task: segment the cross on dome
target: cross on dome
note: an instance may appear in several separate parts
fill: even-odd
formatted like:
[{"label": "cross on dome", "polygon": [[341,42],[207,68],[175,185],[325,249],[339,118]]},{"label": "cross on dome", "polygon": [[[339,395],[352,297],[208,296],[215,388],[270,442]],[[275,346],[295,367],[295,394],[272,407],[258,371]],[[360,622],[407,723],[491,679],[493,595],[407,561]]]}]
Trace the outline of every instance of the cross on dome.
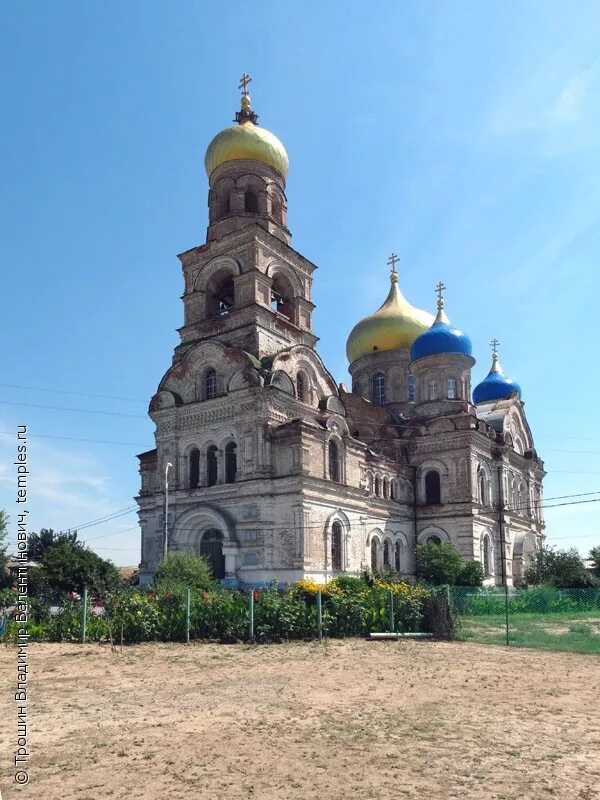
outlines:
[{"label": "cross on dome", "polygon": [[444,301],[443,292],[447,287],[440,280],[435,288],[436,293],[438,296],[437,306],[439,311],[444,305]]},{"label": "cross on dome", "polygon": [[396,253],[392,253],[388,259],[387,262],[388,265],[391,266],[391,279],[393,283],[397,283],[398,278],[397,277],[396,263],[400,260]]},{"label": "cross on dome", "polygon": [[249,93],[247,88],[252,79],[250,75],[245,73],[241,76],[240,83],[238,89],[242,89],[242,96],[247,96]]},{"label": "cross on dome", "polygon": [[490,348],[491,346],[493,355],[497,355],[497,350],[500,343],[495,337],[490,343]]}]

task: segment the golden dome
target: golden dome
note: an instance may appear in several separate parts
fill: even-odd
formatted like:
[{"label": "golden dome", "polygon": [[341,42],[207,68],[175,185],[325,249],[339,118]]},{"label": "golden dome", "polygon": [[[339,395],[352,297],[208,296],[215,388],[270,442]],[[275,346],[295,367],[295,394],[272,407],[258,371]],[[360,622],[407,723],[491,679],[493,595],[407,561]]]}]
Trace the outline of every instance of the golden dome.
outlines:
[{"label": "golden dome", "polygon": [[242,96],[241,111],[236,114],[237,124],[227,128],[218,133],[209,144],[205,157],[205,169],[209,177],[216,168],[222,164],[230,161],[242,159],[250,159],[262,162],[272,167],[286,178],[289,166],[289,160],[285,148],[279,139],[272,133],[256,124],[257,116],[251,109],[249,93]]},{"label": "golden dome", "polygon": [[347,341],[346,352],[350,363],[370,353],[400,349],[408,349],[416,338],[433,324],[435,318],[429,312],[413,307],[403,296],[398,286],[398,277],[396,271],[390,275],[391,284],[390,291],[383,305],[373,314],[359,322],[353,329]]}]

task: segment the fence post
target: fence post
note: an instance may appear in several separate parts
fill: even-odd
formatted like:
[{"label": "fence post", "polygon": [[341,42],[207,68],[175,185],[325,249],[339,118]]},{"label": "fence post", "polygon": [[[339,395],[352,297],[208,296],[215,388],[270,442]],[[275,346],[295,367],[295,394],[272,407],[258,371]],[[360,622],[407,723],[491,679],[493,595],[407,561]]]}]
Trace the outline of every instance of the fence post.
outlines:
[{"label": "fence post", "polygon": [[249,640],[252,642],[254,639],[254,590],[251,589],[249,593]]},{"label": "fence post", "polygon": [[388,614],[389,618],[389,631],[393,633],[395,631],[394,612],[394,599],[392,590],[390,590],[389,593]]},{"label": "fence post", "polygon": [[322,639],[322,600],[321,593],[320,589],[317,593],[317,621],[318,635],[319,639]]},{"label": "fence post", "polygon": [[186,636],[186,644],[190,644],[190,615],[191,593],[189,586],[187,589],[186,602],[186,614],[185,618]]},{"label": "fence post", "polygon": [[88,593],[87,588],[83,588],[83,599],[82,622],[82,644],[86,644],[87,622],[87,603]]},{"label": "fence post", "polygon": [[505,615],[506,637],[506,646],[509,646],[510,642],[509,641],[509,603],[508,584],[505,580]]}]

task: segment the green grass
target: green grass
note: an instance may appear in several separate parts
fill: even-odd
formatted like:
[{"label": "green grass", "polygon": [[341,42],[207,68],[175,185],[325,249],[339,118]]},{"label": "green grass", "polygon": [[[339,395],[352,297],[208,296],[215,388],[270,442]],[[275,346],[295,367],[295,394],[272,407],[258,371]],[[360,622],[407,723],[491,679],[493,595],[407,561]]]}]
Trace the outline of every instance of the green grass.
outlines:
[{"label": "green grass", "polygon": [[[589,612],[559,612],[540,615],[530,614],[510,614],[509,619],[509,645],[516,646],[584,653],[600,653],[600,613]],[[487,644],[506,645],[505,615],[480,616],[460,617],[460,625],[457,634],[457,639]]]}]

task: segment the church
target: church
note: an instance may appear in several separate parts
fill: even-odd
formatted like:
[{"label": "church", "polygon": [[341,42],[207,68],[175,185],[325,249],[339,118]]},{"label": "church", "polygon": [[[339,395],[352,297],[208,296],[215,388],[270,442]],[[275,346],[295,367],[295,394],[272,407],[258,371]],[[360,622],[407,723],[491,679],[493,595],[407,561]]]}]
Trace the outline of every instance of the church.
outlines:
[{"label": "church", "polygon": [[381,308],[355,325],[346,341],[352,389],[337,384],[317,353],[311,294],[315,265],[292,247],[287,221],[286,177],[289,164],[287,152],[277,136],[260,126],[248,92],[249,75],[242,76],[240,109],[233,125],[216,134],[206,150],[205,165],[209,183],[207,242],[182,253],[184,320],[171,363],[150,402],[149,413],[155,425],[156,448],[139,456],[141,487],[137,500],[141,534],[140,583],[149,583],[165,552],[191,552],[206,557],[223,585],[247,587],[312,578],[318,582],[368,569],[392,571],[408,579],[415,575],[416,547],[425,542],[451,542],[466,560],[481,561],[487,584],[519,585],[527,559],[543,542],[542,481],[545,474],[525,415],[520,385],[503,374],[494,339],[488,375],[471,390],[473,359],[470,339],[446,315],[442,283],[437,284],[437,314],[413,307],[401,292],[394,254],[390,258],[389,290]]}]

